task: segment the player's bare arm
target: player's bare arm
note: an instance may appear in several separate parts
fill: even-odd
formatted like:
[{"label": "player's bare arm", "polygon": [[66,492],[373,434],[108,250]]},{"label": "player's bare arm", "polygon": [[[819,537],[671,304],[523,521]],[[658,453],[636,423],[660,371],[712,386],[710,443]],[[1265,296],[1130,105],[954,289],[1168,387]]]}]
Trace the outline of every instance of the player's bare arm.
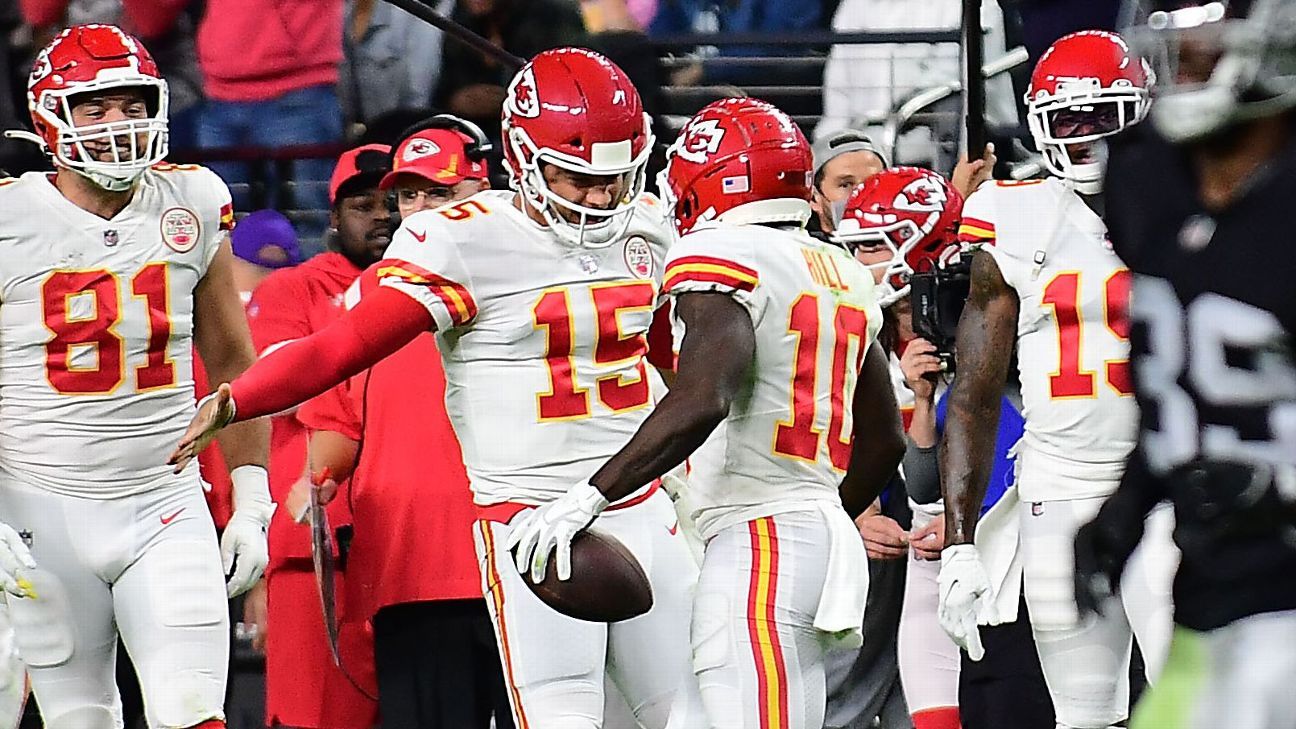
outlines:
[{"label": "player's bare arm", "polygon": [[880,343],[874,342],[870,347],[860,372],[853,399],[852,410],[854,429],[854,443],[848,468],[839,489],[844,509],[854,519],[864,512],[876,499],[896,472],[906,450],[903,427],[891,380],[888,360]]},{"label": "player's bare arm", "polygon": [[[232,269],[233,255],[229,240],[221,243],[205,275],[194,291],[194,342],[212,381],[223,383],[233,381],[257,360],[246,317],[234,283]],[[238,424],[219,435],[225,461],[231,470],[246,465],[266,466],[268,461],[270,428],[269,421],[257,420]]]},{"label": "player's bare arm", "polygon": [[940,464],[946,512],[946,545],[971,544],[993,460],[1002,391],[1006,380],[1016,334],[1019,300],[1014,290],[1008,285],[990,254],[984,251],[973,253],[970,294],[958,326],[957,340],[959,368],[949,396],[949,411],[945,435],[940,445]]},{"label": "player's bare arm", "polygon": [[432,316],[424,306],[407,295],[388,287],[379,287],[327,327],[308,337],[292,342],[259,359],[232,383],[221,385],[213,397],[204,402],[168,461],[179,471],[211,441],[217,432],[229,424],[276,413],[302,403],[370,367],[401,348],[421,333],[436,329]]},{"label": "player's bare arm", "polygon": [[750,368],[755,354],[755,332],[750,316],[731,296],[719,293],[689,293],[680,296],[674,303],[687,332],[682,344],[675,381],[670,391],[632,439],[591,478],[590,482],[610,501],[623,498],[681,463],[698,448],[724,419]]},{"label": "player's bare arm", "polygon": [[338,495],[339,485],[350,477],[355,467],[360,444],[343,433],[327,430],[317,430],[310,433],[308,444],[308,460],[306,469],[290,491],[284,502],[284,506],[297,523],[305,523],[310,499],[310,490],[318,490],[320,503],[328,504]]}]

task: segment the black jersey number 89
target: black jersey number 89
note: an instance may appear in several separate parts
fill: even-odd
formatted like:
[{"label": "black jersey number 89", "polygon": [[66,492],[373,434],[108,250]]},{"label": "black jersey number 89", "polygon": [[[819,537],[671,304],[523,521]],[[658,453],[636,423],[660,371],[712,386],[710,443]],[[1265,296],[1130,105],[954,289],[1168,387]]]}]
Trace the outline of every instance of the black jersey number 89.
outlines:
[{"label": "black jersey number 89", "polygon": [[[1181,464],[1199,458],[1290,469],[1296,462],[1296,368],[1292,364],[1287,332],[1271,312],[1212,292],[1199,295],[1184,309],[1172,285],[1162,278],[1137,275],[1129,311],[1136,327],[1145,328],[1144,343],[1135,354],[1136,383],[1140,400],[1156,404],[1157,420],[1155,427],[1144,428],[1142,443],[1147,462],[1154,472],[1163,475]],[[1244,438],[1237,425],[1253,430],[1268,429],[1268,439]],[[1200,422],[1200,408],[1211,408],[1213,420],[1230,422]]]}]

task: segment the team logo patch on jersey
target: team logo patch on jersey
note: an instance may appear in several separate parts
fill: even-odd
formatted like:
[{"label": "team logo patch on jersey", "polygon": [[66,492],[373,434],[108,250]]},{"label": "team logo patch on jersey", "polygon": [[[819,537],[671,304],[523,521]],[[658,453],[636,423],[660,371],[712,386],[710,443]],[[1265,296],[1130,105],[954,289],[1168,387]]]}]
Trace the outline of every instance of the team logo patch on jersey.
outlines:
[{"label": "team logo patch on jersey", "polygon": [[638,278],[643,279],[651,277],[654,268],[651,249],[646,239],[637,235],[629,239],[625,244],[624,255],[625,262],[630,272]]},{"label": "team logo patch on jersey", "polygon": [[197,217],[193,212],[185,208],[176,207],[167,210],[161,215],[160,228],[162,237],[165,244],[178,253],[184,253],[190,251],[197,245],[200,227]]}]

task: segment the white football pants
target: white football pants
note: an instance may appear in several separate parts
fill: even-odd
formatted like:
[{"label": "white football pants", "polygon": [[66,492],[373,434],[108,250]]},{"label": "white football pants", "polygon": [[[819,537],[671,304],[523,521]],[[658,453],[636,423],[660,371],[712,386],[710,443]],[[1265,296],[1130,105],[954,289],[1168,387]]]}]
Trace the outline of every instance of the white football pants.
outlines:
[{"label": "white football pants", "polygon": [[177,478],[176,486],[125,498],[100,500],[66,496],[7,481],[0,483],[0,519],[28,536],[37,568],[31,579],[37,597],[8,600],[20,656],[29,669],[33,691],[47,728],[116,729],[122,725],[120,697],[115,681],[116,653],[119,632],[138,673],[149,727],[189,727],[211,719],[222,719],[229,653],[228,604],[215,529],[198,481]]},{"label": "white football pants", "polygon": [[1171,587],[1179,553],[1172,541],[1173,515],[1168,506],[1159,507],[1149,516],[1143,540],[1130,559],[1122,580],[1119,601],[1107,606],[1106,615],[1079,620],[1074,593],[1074,537],[1080,526],[1094,518],[1106,497],[1029,503],[1019,505],[1024,590],[1043,671],[1053,701],[1058,727],[1069,729],[1104,729],[1124,720],[1128,714],[1129,692],[1128,677],[1132,638],[1138,638],[1149,680],[1154,682],[1165,663],[1173,625]]},{"label": "white football pants", "polygon": [[654,603],[648,613],[616,624],[585,622],[558,613],[539,600],[522,579],[507,548],[511,526],[496,521],[478,520],[474,533],[485,593],[495,629],[517,729],[600,729],[603,725],[605,675],[615,684],[638,721],[647,729],[689,729],[706,726],[696,682],[692,673],[688,640],[692,597],[698,570],[679,527],[671,500],[660,488],[640,504],[603,512],[591,527],[616,538],[636,557],[652,584]]},{"label": "white football pants", "polygon": [[[943,630],[937,616],[939,600],[938,578],[941,564],[939,560],[918,560],[911,549],[908,556],[903,607],[898,631],[897,648],[900,676],[906,703],[913,716],[936,709],[957,708],[960,668],[960,655],[958,647]],[[921,507],[914,509],[912,527],[915,531],[930,524],[936,515],[923,512]]]},{"label": "white football pants", "polygon": [[825,581],[831,545],[830,531],[819,510],[784,513],[754,520],[722,530],[707,543],[695,601],[692,633],[694,664],[712,729],[820,729],[824,722],[827,696],[825,671],[826,635],[812,626]]}]

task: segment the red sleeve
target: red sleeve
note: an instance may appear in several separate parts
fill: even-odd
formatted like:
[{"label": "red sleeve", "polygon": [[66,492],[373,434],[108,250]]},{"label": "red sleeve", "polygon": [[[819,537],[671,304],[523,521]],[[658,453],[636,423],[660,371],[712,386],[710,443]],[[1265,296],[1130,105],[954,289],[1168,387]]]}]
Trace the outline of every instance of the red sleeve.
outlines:
[{"label": "red sleeve", "polygon": [[313,333],[307,307],[309,297],[293,269],[286,269],[264,279],[255,289],[247,307],[249,323],[254,344],[258,354],[263,354],[267,348],[284,342],[309,336]]},{"label": "red sleeve", "polygon": [[674,350],[673,334],[670,320],[671,302],[668,300],[655,311],[647,336],[648,349],[647,358],[649,363],[661,370],[672,371],[676,370],[676,363],[677,355]]},{"label": "red sleeve", "polygon": [[348,382],[333,388],[303,404],[295,413],[296,419],[305,427],[313,431],[330,431],[342,434],[354,441],[359,441],[361,437],[361,418],[355,406],[354,393],[363,389],[368,374],[362,374],[352,378]]},{"label": "red sleeve", "polygon": [[231,384],[239,421],[277,413],[314,397],[385,358],[433,326],[433,319],[427,308],[410,296],[390,287],[381,287],[321,331],[279,348],[261,358]]},{"label": "red sleeve", "polygon": [[176,19],[187,3],[187,0],[123,0],[123,12],[129,26],[134,34],[145,40],[154,39],[165,34],[173,29]]},{"label": "red sleeve", "polygon": [[68,0],[20,0],[19,4],[24,21],[28,24],[36,28],[62,24],[67,10]]}]

